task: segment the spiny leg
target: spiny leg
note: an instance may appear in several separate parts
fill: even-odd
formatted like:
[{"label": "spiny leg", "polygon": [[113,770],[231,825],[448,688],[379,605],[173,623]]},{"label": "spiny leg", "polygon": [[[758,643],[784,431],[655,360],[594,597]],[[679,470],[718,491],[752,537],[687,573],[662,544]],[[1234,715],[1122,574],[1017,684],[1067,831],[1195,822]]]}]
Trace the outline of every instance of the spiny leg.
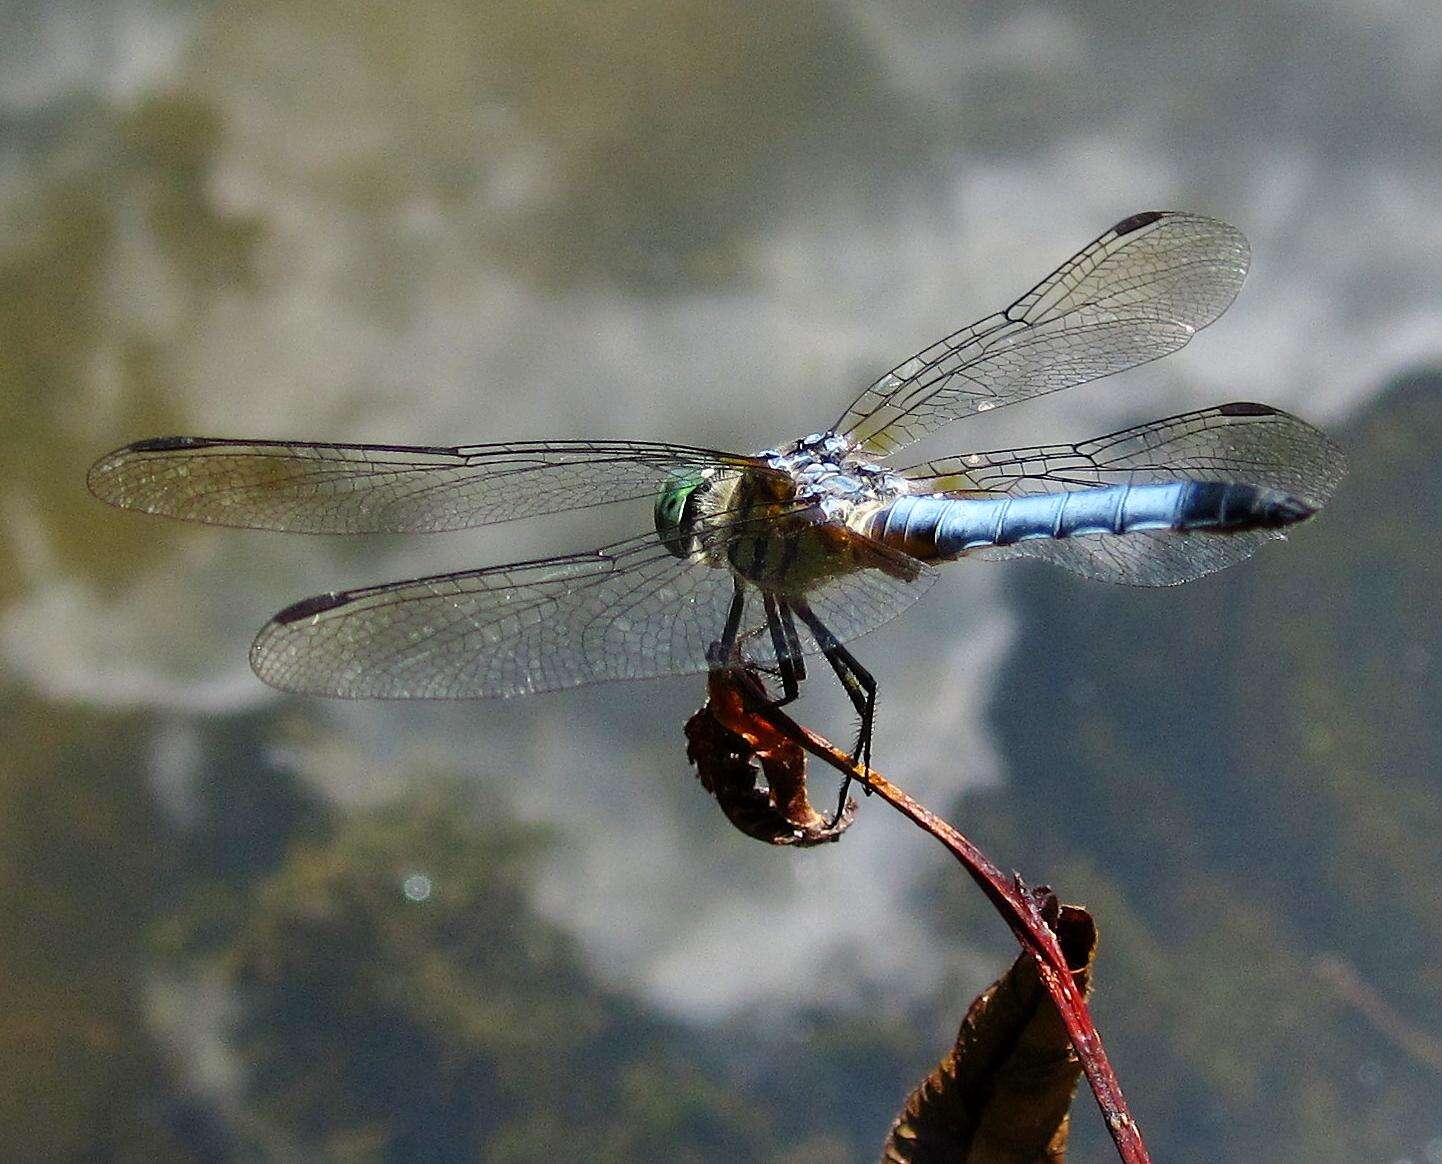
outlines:
[{"label": "spiny leg", "polygon": [[877,689],[877,685],[872,675],[830,631],[807,605],[795,602],[794,609],[810,630],[861,718],[861,729],[852,757],[869,766],[871,735]]},{"label": "spiny leg", "polygon": [[[870,769],[871,743],[877,688],[876,680],[835,637],[807,605],[798,602],[793,604],[796,613],[810,630],[861,718],[861,726],[852,756],[853,763],[860,762],[865,768]],[[841,786],[837,813],[832,823],[839,821],[846,805],[846,796],[853,778],[847,774]]]},{"label": "spiny leg", "polygon": [[[780,611],[785,609],[784,605],[778,606],[777,600],[771,592],[763,590],[763,601],[766,619],[778,665],[779,676],[783,687],[782,697],[771,705],[779,708],[793,702],[799,694],[799,680],[804,677],[804,670],[800,663],[799,651],[793,652],[791,639],[788,635]],[[791,630],[794,636],[794,623]]]},{"label": "spiny leg", "polygon": [[861,719],[860,729],[852,753],[853,762],[859,761],[866,767],[870,767],[871,743],[877,685],[873,677],[848,650],[838,644],[834,650],[822,648],[826,657]]}]

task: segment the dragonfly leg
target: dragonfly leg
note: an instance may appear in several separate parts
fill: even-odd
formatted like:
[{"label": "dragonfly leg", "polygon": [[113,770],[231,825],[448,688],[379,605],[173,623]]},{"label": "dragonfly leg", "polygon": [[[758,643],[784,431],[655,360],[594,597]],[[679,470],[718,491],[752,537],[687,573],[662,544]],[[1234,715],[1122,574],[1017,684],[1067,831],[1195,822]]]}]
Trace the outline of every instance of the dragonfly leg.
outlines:
[{"label": "dragonfly leg", "polygon": [[803,651],[791,608],[786,600],[782,599],[778,602],[789,653],[793,662],[795,675],[798,683],[806,679],[806,669]]},{"label": "dragonfly leg", "polygon": [[721,640],[712,644],[708,652],[708,664],[717,667],[729,666],[732,662],[741,621],[744,612],[745,596],[743,585],[739,579],[733,578],[733,595]]},{"label": "dragonfly leg", "polygon": [[[806,604],[794,603],[794,610],[810,630],[861,718],[861,725],[851,759],[870,769],[871,742],[877,691],[876,681],[843,644],[838,641]],[[842,782],[835,820],[839,820],[845,808],[847,793],[853,778],[848,775]]]},{"label": "dragonfly leg", "polygon": [[799,693],[799,681],[805,674],[798,665],[800,656],[793,648],[794,623],[789,636],[780,611],[786,609],[769,591],[763,591],[763,601],[767,623],[778,665],[778,671],[783,689],[782,697],[771,705],[779,708],[794,701]]}]

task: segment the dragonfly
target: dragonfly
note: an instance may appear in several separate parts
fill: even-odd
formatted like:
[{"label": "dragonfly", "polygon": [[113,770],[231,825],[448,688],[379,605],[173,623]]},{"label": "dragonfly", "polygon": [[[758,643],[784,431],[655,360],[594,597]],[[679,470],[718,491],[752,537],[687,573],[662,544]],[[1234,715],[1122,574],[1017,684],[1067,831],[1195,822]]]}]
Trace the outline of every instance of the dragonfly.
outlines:
[{"label": "dragonfly", "polygon": [[625,501],[652,501],[652,529],[598,549],[321,594],[288,606],[263,626],[249,659],[260,680],[287,691],[346,698],[437,699],[504,697],[607,681],[695,673],[737,659],[779,679],[779,705],[797,697],[809,656],[821,655],[835,673],[861,720],[853,758],[869,766],[878,684],[848,645],[910,608],[936,579],[938,563],[959,558],[1041,560],[1091,578],[1147,587],[1180,584],[1236,564],[1323,506],[1346,471],[1339,447],[1306,422],[1263,403],[1228,403],[1133,426],[1082,442],[974,452],[892,468],[897,453],[955,421],[1088,382],[1175,352],[1231,305],[1246,276],[1251,251],[1242,233],[1223,222],[1189,213],[1148,211],[1121,220],[1007,307],[926,347],[867,387],[828,430],[753,454],[642,440],[539,440],[450,447],[176,436],[141,440],[100,458],[88,475],[90,491],[114,506],[196,522],[312,534],[410,533],[447,531]]}]

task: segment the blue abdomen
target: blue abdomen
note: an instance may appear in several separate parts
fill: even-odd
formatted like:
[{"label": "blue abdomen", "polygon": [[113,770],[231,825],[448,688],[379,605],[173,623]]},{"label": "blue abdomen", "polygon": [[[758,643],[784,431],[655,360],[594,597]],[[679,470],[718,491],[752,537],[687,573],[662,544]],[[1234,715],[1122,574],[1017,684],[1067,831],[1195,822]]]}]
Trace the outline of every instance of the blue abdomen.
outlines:
[{"label": "blue abdomen", "polygon": [[1120,535],[1153,530],[1230,532],[1287,525],[1311,515],[1315,507],[1278,490],[1238,484],[1182,480],[1164,483],[1104,486],[1054,493],[986,498],[901,497],[873,515],[865,533],[918,557],[954,557],[971,550],[1044,538],[1053,539],[1102,534]]}]

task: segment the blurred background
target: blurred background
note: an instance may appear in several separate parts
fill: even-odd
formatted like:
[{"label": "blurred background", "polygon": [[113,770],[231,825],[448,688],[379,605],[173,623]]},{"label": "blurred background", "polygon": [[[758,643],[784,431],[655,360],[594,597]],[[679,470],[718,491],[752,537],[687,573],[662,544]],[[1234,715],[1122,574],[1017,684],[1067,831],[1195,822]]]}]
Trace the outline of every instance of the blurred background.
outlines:
[{"label": "blurred background", "polygon": [[[431,538],[330,540],[171,525],[105,509],[84,491],[87,465],[116,444],[169,433],[448,444],[560,436],[628,436],[754,450],[827,426],[867,382],[930,341],[1003,305],[1120,217],[1149,207],[1197,210],[1234,222],[1254,244],[1251,280],[1228,316],[1166,362],[949,429],[924,454],[1082,437],[1228,399],[1269,401],[1326,427],[1347,448],[1352,474],[1323,516],[1243,567],[1175,591],[1113,589],[1024,564],[958,563],[926,598],[928,619],[900,620],[858,644],[881,684],[877,764],[1010,866],[1095,910],[1102,934],[1096,1016],[1157,1159],[1442,1162],[1442,730],[1439,726],[1442,469],[1442,8],[1425,0],[933,4],[835,0],[329,4],[166,0],[6,0],[0,12],[0,723],[0,1156],[13,1160],[871,1160],[902,1097],[947,1047],[966,1002],[1013,958],[1010,936],[939,849],[876,804],[827,851],[772,851],[733,832],[690,775],[680,730],[704,686],[685,678],[485,704],[335,704],[272,693],[245,666],[250,636],[279,607],[322,590],[584,547],[650,527],[649,506]],[[840,695],[817,681],[799,717],[843,739],[853,723]],[[1076,1105],[1075,1158],[1106,1158],[1104,1130],[1085,1092]]]}]

